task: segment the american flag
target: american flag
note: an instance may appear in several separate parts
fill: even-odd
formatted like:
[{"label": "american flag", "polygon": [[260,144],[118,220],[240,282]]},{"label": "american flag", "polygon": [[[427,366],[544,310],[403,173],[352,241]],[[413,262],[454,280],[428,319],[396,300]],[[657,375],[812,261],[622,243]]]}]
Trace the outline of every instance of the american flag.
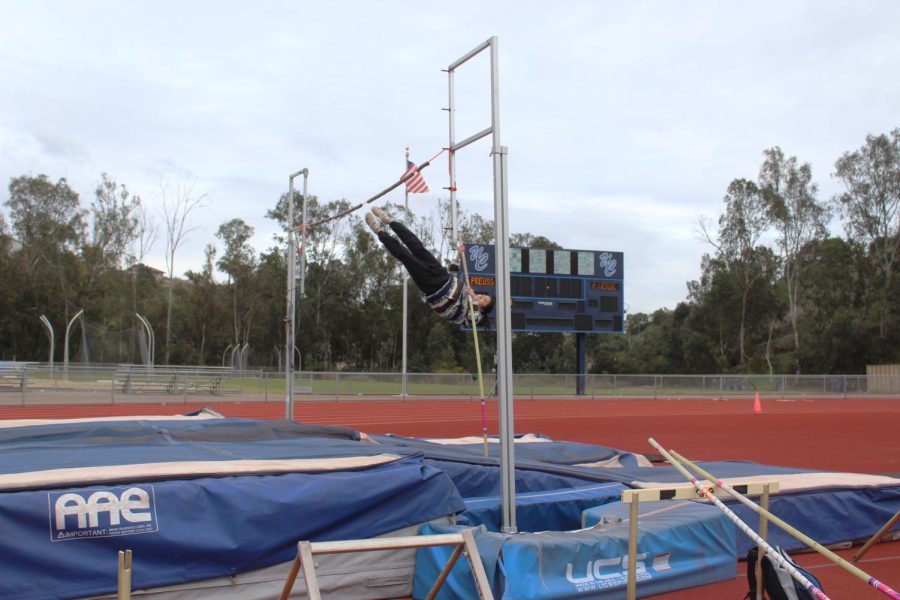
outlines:
[{"label": "american flag", "polygon": [[414,163],[407,160],[407,168],[403,176],[403,178],[413,172],[413,176],[407,180],[406,185],[408,193],[424,193],[429,191],[427,184]]}]

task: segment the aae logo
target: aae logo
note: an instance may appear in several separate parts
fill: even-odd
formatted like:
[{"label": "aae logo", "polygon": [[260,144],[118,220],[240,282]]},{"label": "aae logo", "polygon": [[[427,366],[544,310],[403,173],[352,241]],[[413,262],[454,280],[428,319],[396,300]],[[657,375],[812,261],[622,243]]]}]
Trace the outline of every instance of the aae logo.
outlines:
[{"label": "aae logo", "polygon": [[133,486],[98,490],[48,494],[51,528],[51,540],[55,541],[140,534],[157,531],[153,486],[143,487]]}]

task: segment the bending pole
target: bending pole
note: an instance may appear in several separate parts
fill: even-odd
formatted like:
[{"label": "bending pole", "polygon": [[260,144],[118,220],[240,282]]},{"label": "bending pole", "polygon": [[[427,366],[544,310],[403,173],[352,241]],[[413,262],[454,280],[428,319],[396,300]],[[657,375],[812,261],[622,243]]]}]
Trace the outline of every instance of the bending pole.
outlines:
[{"label": "bending pole", "polygon": [[891,588],[842,558],[768,511],[762,508],[711,474],[673,450],[669,451],[680,462],[735,498],[808,546],[845,569],[861,580],[865,582],[894,600],[900,600],[900,595]]},{"label": "bending pole", "polygon": [[483,138],[492,133],[492,128],[489,127],[478,133],[473,135],[466,139],[458,143],[451,143],[450,150],[455,152]]},{"label": "bending pole", "polygon": [[771,560],[777,563],[799,582],[818,600],[831,600],[828,596],[811,582],[796,568],[745,523],[741,520],[717,498],[714,493],[702,486],[698,480],[685,469],[674,457],[652,438],[648,438],[648,442],[674,467],[686,478],[690,481],[699,493],[717,506],[730,520],[759,546],[765,549]]},{"label": "bending pole", "polygon": [[472,297],[468,292],[470,291],[468,269],[463,244],[457,244],[457,249],[464,273],[465,279],[465,287],[472,324],[472,329],[476,356],[476,360],[480,398],[483,440],[483,450],[485,458],[489,456],[486,410],[486,403],[483,382],[483,378],[479,344],[477,332],[477,326],[475,322],[475,312],[474,303]]},{"label": "bending pole", "polygon": [[318,226],[339,218],[356,211],[364,206],[373,202],[384,196],[412,178],[420,171],[430,166],[431,162],[446,150],[441,150],[438,154],[418,166],[415,171],[412,171],[406,174],[397,181],[377,194],[362,202],[346,210],[334,215],[306,225],[307,228]]}]

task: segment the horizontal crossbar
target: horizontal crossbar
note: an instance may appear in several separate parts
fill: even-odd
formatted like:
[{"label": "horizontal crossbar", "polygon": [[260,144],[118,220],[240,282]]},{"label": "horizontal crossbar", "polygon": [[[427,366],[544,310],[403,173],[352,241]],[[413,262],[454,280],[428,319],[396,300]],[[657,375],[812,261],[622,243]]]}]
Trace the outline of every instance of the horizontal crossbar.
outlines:
[{"label": "horizontal crossbar", "polygon": [[312,554],[332,554],[365,551],[390,550],[451,545],[465,543],[461,534],[439,534],[437,535],[397,537],[356,540],[321,542],[310,543]]}]

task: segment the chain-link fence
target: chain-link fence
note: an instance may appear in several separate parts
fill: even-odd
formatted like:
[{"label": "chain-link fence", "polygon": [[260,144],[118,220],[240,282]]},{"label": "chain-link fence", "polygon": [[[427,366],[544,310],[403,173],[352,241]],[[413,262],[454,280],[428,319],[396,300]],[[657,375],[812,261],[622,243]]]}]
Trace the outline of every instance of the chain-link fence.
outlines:
[{"label": "chain-link fence", "polygon": [[[220,367],[183,366],[147,367],[128,365],[61,366],[35,363],[4,363],[0,368],[0,404],[57,403],[82,401],[116,403],[198,401],[200,396],[211,396],[217,401],[277,401],[285,397],[285,373],[257,370],[238,370]],[[622,397],[729,397],[754,395],[757,391],[769,397],[806,396],[857,397],[871,395],[900,395],[900,375],[618,375],[534,374],[518,373],[513,376],[514,396],[519,398],[583,397],[587,398]],[[297,400],[328,398],[337,400],[402,397],[405,388],[407,396],[423,399],[434,398],[478,399],[481,394],[476,375],[471,373],[409,373],[405,377],[398,373],[330,372],[297,372],[295,376],[294,389]],[[495,374],[488,373],[483,376],[484,395],[488,397],[497,395]],[[584,393],[577,395],[580,382]]]}]

